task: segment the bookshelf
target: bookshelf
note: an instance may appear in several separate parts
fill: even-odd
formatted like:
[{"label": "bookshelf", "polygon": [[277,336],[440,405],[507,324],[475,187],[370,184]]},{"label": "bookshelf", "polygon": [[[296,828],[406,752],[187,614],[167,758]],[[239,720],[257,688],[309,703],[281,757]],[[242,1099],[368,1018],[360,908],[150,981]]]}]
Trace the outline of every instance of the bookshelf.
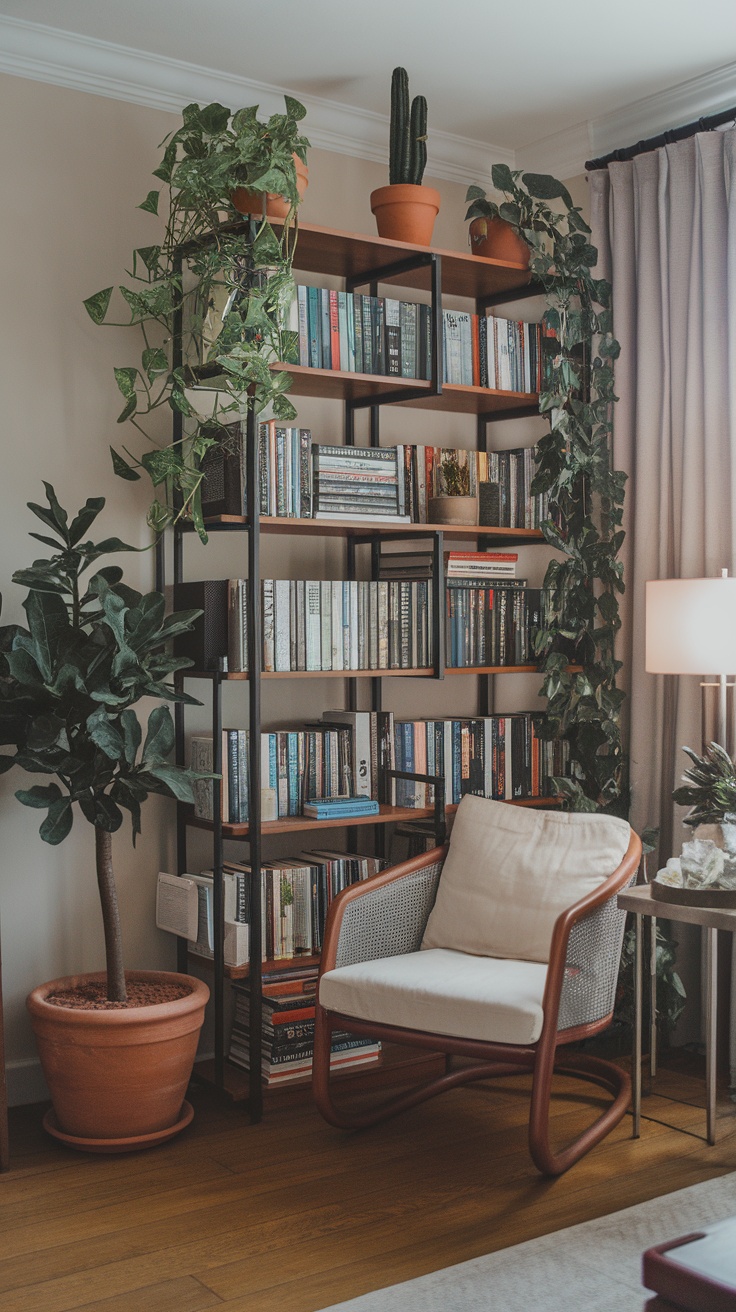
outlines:
[{"label": "bookshelf", "polygon": [[[214,773],[222,772],[222,692],[225,682],[243,683],[247,698],[249,731],[249,825],[198,819],[189,805],[177,805],[177,873],[187,872],[187,836],[190,829],[206,830],[212,836],[214,959],[188,955],[186,941],[178,940],[179,970],[196,961],[212,973],[215,1018],[215,1053],[209,1070],[217,1085],[245,1098],[252,1121],[261,1119],[265,1091],[261,1081],[262,1021],[262,982],[271,972],[317,964],[317,957],[261,962],[261,870],[264,842],[280,834],[371,826],[378,852],[382,852],[386,828],[394,823],[436,817],[437,809],[382,805],[377,816],[319,821],[301,815],[261,821],[261,684],[281,679],[340,679],[346,682],[347,709],[356,709],[359,681],[370,680],[372,710],[381,710],[383,679],[396,677],[440,680],[457,674],[479,675],[478,717],[491,714],[493,675],[535,672],[535,665],[445,668],[444,545],[451,540],[482,547],[543,544],[540,530],[493,527],[377,523],[271,517],[259,515],[258,428],[251,410],[244,425],[247,496],[245,515],[220,515],[207,520],[208,532],[237,534],[245,543],[246,577],[260,580],[260,540],[273,535],[344,540],[347,578],[356,579],[356,550],[367,546],[375,575],[381,542],[430,541],[434,554],[434,667],[409,669],[261,672],[262,624],[260,589],[249,588],[247,633],[249,674],[186,671],[181,679],[210,680]],[[442,383],[442,294],[469,298],[477,315],[494,305],[539,294],[522,266],[436,249],[427,249],[301,223],[295,263],[300,272],[341,277],[347,291],[366,286],[374,296],[382,283],[431,292],[431,376],[427,380],[349,373],[295,365],[273,365],[292,376],[292,397],[316,397],[343,403],[345,445],[355,445],[355,413],[370,410],[370,444],[379,446],[380,408],[389,404],[475,416],[477,449],[486,449],[488,423],[538,414],[538,395]],[[250,965],[242,968],[224,967],[223,867],[225,842],[246,842],[251,870]],[[225,1062],[225,984],[228,979],[250,977],[250,1073],[237,1072]],[[184,522],[173,528],[173,583],[184,583],[184,541],[192,526]],[[216,390],[218,374],[216,365],[189,369],[189,385]],[[176,706],[176,759],[183,764],[186,753],[184,707]],[[157,558],[157,584],[162,587],[167,577],[163,542]],[[213,816],[221,816],[221,784],[213,780]],[[518,805],[551,805],[550,799],[519,799]],[[174,442],[182,438],[181,416],[174,414]],[[246,231],[245,224],[226,224],[228,232]],[[361,1078],[383,1077],[368,1066]],[[194,249],[186,246],[180,252],[182,264]],[[286,1093],[287,1089],[268,1091],[269,1099]],[[403,1071],[407,1063],[387,1061]]]}]

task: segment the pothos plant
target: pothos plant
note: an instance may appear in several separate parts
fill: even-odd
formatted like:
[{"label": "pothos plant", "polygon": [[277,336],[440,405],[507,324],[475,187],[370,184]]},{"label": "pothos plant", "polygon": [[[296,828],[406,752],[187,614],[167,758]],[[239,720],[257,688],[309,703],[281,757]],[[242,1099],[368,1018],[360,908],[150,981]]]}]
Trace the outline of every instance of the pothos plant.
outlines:
[{"label": "pothos plant", "polygon": [[[479,187],[469,187],[467,218],[482,216],[508,221],[530,246],[530,271],[547,299],[543,333],[551,342],[539,410],[550,420],[550,430],[537,444],[537,469],[531,492],[549,495],[550,518],[541,526],[546,540],[562,554],[548,565],[544,583],[549,601],[544,624],[535,641],[544,675],[542,695],[547,697],[546,734],[569,741],[572,777],[555,779],[555,788],[578,810],[605,809],[627,814],[628,792],[620,723],[623,692],[615,686],[619,665],[613,646],[620,623],[618,596],[625,590],[619,554],[624,535],[621,529],[625,474],[613,468],[611,445],[614,386],[613,362],[621,350],[613,334],[610,284],[593,274],[598,254],[590,242],[590,229],[562,183],[549,176],[511,171],[506,165],[495,165],[492,171],[493,186],[507,198],[498,205]],[[568,670],[569,665],[582,667],[578,673]]]},{"label": "pothos plant", "polygon": [[94,543],[85,536],[105,504],[103,498],[91,498],[71,520],[46,482],[47,505],[28,504],[47,532],[31,536],[52,549],[52,554],[13,574],[13,581],[29,589],[24,604],[27,626],[12,624],[0,627],[0,744],[15,751],[0,751],[0,774],[15,768],[54,779],[16,792],[17,799],[26,806],[47,812],[39,829],[42,840],[55,846],[71,833],[76,807],[94,828],[97,876],[105,938],[108,1000],[125,1003],[126,993],[120,922],[112,861],[111,835],[122,826],[124,810],[130,814],[134,842],[141,828],[141,806],[152,792],[192,802],[192,781],[204,776],[170,762],[175,732],[168,705],[158,704],[148,716],[145,739],[133,705],[146,696],[169,702],[195,702],[168,681],[174,672],[191,664],[188,659],[172,657],[166,648],[172,639],[190,629],[201,611],[165,615],[165,598],[156,591],[143,595],[123,583],[120,566],[97,566],[105,555],[134,550],[114,537]]},{"label": "pothos plant", "polygon": [[[308,142],[298,127],[306,111],[299,102],[287,95],[284,114],[274,114],[265,122],[258,118],[257,105],[233,112],[219,104],[186,106],[181,127],[164,139],[164,154],[154,174],[165,187],[151,190],[139,208],[155,217],[166,206],[165,230],[160,243],[135,249],[127,283],[117,289],[130,317],[123,320],[109,318],[115,287],[106,287],[83,302],[94,323],[134,327],[142,335],[140,363],[115,367],[115,379],[124,402],[118,423],[130,422],[146,444],[139,455],[126,446],[111,449],[114,471],[124,479],[136,480],[147,473],[158,493],[149,510],[149,522],[158,532],[179,516],[192,519],[202,540],[207,540],[201,509],[202,460],[211,446],[228,441],[227,426],[253,408],[258,413],[270,404],[276,417],[288,422],[296,413],[286,394],[291,382],[288,373],[269,368],[274,361],[294,362],[298,335],[287,328],[288,312],[295,294],[292,266],[297,230],[298,196],[294,155],[305,162]],[[232,201],[240,187],[263,196],[263,216],[243,222]],[[283,195],[290,203],[290,212],[278,230],[264,217],[267,193]],[[173,410],[177,425],[174,443],[158,438],[158,411]],[[191,387],[206,376],[216,376],[217,389],[198,393]]]}]

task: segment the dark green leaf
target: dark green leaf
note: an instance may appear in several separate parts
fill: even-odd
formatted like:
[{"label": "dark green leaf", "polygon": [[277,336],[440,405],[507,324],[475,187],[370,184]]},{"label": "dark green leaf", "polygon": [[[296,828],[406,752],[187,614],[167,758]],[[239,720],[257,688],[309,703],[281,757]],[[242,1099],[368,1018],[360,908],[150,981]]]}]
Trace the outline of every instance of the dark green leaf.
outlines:
[{"label": "dark green leaf", "polygon": [[105,506],[105,497],[97,498],[88,498],[84,506],[72,522],[69,529],[69,544],[73,546],[77,544]]},{"label": "dark green leaf", "polygon": [[100,325],[103,323],[107,313],[114,288],[112,286],[106,288],[90,297],[85,299],[83,303],[90,317],[96,325]]},{"label": "dark green leaf", "polygon": [[14,794],[20,802],[26,806],[38,809],[47,809],[62,796],[61,791],[57,785],[53,783],[46,786],[34,786],[27,790],[19,790]]},{"label": "dark green leaf", "polygon": [[87,718],[86,727],[92,741],[112,760],[118,760],[124,754],[124,740],[117,728],[109,718],[105,708],[101,707]]},{"label": "dark green leaf", "polygon": [[110,450],[112,458],[113,468],[116,475],[128,481],[136,481],[140,479],[140,474],[119,455],[111,445]]},{"label": "dark green leaf", "polygon": [[170,712],[166,706],[158,706],[152,711],[149,717],[146,736],[142,753],[142,759],[148,769],[148,762],[158,762],[168,757],[173,749],[175,740],[174,727]]},{"label": "dark green leaf", "polygon": [[193,802],[192,783],[187,770],[177,766],[160,764],[149,768],[148,773],[161,782],[165,787],[179,802]]},{"label": "dark green leaf", "polygon": [[69,797],[63,797],[51,804],[46,818],[42,824],[39,832],[42,840],[52,845],[57,845],[68,835],[72,827],[73,819],[72,803]]},{"label": "dark green leaf", "polygon": [[152,214],[157,215],[158,211],[159,191],[155,190],[150,190],[144,202],[137,207]]}]

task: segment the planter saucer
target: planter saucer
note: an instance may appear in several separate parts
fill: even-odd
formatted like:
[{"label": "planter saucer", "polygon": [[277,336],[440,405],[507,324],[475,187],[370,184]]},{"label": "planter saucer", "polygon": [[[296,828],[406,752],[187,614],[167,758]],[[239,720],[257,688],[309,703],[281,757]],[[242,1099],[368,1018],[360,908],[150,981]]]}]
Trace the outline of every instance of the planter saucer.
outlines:
[{"label": "planter saucer", "polygon": [[111,1154],[129,1152],[152,1147],[171,1139],[190,1124],[194,1115],[194,1109],[188,1101],[184,1099],[179,1120],[173,1126],[145,1135],[133,1136],[128,1138],[92,1139],[68,1134],[59,1127],[53,1108],[49,1108],[43,1119],[43,1128],[51,1135],[68,1146],[85,1152]]}]

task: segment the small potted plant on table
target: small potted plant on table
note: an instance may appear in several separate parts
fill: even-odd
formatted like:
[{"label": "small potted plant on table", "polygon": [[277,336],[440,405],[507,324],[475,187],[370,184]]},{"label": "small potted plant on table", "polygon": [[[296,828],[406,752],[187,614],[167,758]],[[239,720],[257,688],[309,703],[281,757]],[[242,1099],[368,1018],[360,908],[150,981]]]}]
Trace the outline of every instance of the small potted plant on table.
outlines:
[{"label": "small potted plant on table", "polygon": [[370,198],[371,208],[376,218],[379,236],[423,246],[430,245],[434,223],[440,206],[440,196],[436,189],[421,185],[427,158],[427,106],[425,97],[418,96],[409,104],[408,74],[404,68],[396,67],[392,76],[391,100],[389,185],[373,191]]},{"label": "small potted plant on table", "polygon": [[[95,567],[104,555],[133,549],[113,537],[97,543],[83,539],[104,505],[104,498],[90,499],[71,521],[47,483],[48,506],[28,505],[53,536],[31,534],[53,549],[53,555],[17,572],[12,579],[30,590],[24,603],[28,628],[13,624],[0,628],[0,743],[16,751],[0,753],[0,773],[15,767],[55,779],[15,793],[24,805],[46,811],[39,836],[55,846],[70,833],[76,807],[94,828],[97,878],[105,937],[106,973],[56,979],[33,990],[28,1005],[53,1106],[44,1123],[51,1133],[74,1147],[105,1152],[147,1147],[171,1137],[191,1119],[191,1107],[184,1101],[209,992],[203,982],[186,975],[154,971],[124,972],[120,922],[112,862],[111,835],[122,825],[124,809],[130,813],[134,838],[140,831],[141,806],[151,792],[191,801],[193,773],[169,762],[175,734],[169,707],[159,704],[149,714],[145,739],[133,705],[144,696],[174,701],[194,701],[165,681],[175,671],[191,663],[167,654],[168,641],[191,628],[200,611],[166,616],[164,597],[155,591],[144,596],[123,584],[119,566]],[[97,569],[84,584],[81,577],[92,565]]]}]

